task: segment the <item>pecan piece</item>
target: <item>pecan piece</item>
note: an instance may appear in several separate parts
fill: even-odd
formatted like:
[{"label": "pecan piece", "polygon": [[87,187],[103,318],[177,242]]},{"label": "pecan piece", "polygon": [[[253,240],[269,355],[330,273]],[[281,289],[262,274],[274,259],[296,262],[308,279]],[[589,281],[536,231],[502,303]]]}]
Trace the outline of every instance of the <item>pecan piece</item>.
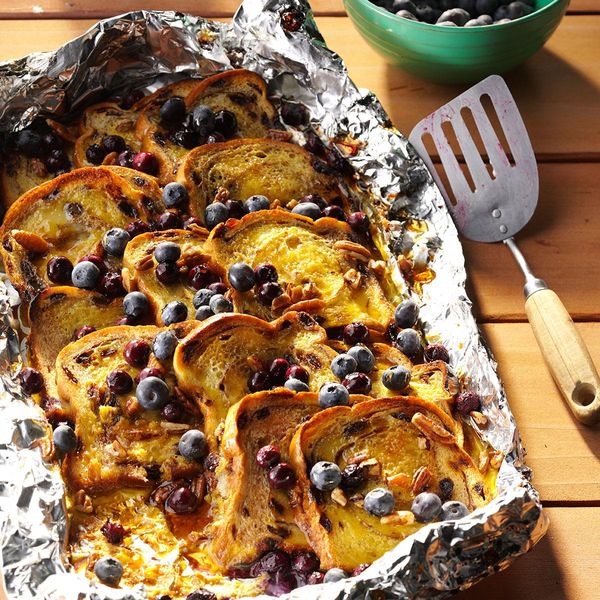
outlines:
[{"label": "pecan piece", "polygon": [[84,490],[78,490],[74,496],[74,508],[79,511],[84,513],[89,514],[93,512],[93,506],[92,499],[86,494]]},{"label": "pecan piece", "polygon": [[479,427],[484,427],[487,425],[488,421],[487,417],[482,413],[478,411],[471,411],[469,414],[471,417]]},{"label": "pecan piece", "polygon": [[41,237],[31,232],[17,230],[12,232],[12,236],[18,244],[19,244],[26,250],[38,254],[45,254],[50,249],[50,245]]},{"label": "pecan piece", "polygon": [[331,493],[331,497],[333,501],[342,506],[346,506],[346,505],[348,501],[343,491],[338,487],[336,487]]},{"label": "pecan piece", "polygon": [[384,525],[390,524],[393,525],[408,525],[414,523],[415,520],[414,515],[411,511],[397,511],[391,514],[381,517],[380,522]]},{"label": "pecan piece", "polygon": [[351,289],[357,289],[361,286],[362,282],[362,274],[355,269],[349,269],[343,276],[345,282],[349,285]]},{"label": "pecan piece", "polygon": [[416,412],[411,419],[412,424],[416,427],[429,439],[436,442],[446,444],[454,444],[456,440],[454,436],[442,426],[419,412]]},{"label": "pecan piece", "polygon": [[420,466],[415,472],[413,476],[411,487],[412,491],[415,496],[428,489],[432,479],[432,475],[428,468],[424,466]]}]

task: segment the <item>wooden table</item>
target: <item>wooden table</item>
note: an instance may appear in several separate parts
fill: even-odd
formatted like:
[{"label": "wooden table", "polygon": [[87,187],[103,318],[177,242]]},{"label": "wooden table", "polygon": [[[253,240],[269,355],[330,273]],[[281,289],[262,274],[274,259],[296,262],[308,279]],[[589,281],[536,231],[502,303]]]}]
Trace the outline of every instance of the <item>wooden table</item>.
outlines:
[{"label": "wooden table", "polygon": [[[600,596],[600,430],[583,427],[572,418],[546,370],[523,311],[522,279],[507,250],[503,246],[466,243],[465,250],[472,295],[482,328],[496,356],[512,407],[528,451],[528,460],[551,521],[549,532],[536,548],[504,572],[490,578],[460,596],[463,600],[498,599],[590,600]],[[520,237],[523,249],[535,270],[562,296],[600,368],[600,89],[600,0],[572,0],[569,13],[545,48],[507,78],[521,110],[538,157],[541,189],[538,212]],[[174,9],[208,16],[231,17],[238,0],[165,0],[158,2],[131,0],[13,0],[0,5],[0,60],[14,58],[35,51],[52,49],[84,31],[96,19],[139,8]],[[407,133],[417,121],[461,91],[461,87],[444,87],[424,82],[384,63],[358,36],[343,11],[341,0],[313,0],[317,22],[329,46],[345,59],[354,82],[375,92],[399,129]]]}]

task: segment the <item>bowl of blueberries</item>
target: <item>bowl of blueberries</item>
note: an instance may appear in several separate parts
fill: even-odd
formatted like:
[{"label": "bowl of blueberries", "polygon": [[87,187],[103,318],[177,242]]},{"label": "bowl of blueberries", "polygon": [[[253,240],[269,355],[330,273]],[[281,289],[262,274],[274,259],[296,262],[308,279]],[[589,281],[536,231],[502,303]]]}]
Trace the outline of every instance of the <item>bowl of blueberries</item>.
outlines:
[{"label": "bowl of blueberries", "polygon": [[513,69],[539,50],[557,27],[566,10],[569,0],[344,0],[347,13],[360,33],[371,46],[389,62],[425,79],[441,83],[469,83],[480,80],[494,73],[500,74]]}]

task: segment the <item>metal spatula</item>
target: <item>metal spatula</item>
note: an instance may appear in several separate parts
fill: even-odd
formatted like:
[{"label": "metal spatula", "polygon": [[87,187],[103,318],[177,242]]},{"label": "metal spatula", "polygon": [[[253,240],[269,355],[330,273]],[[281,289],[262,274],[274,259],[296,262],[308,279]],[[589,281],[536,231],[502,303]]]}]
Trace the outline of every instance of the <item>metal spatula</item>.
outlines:
[{"label": "metal spatula", "polygon": [[[483,242],[504,242],[512,252],[527,281],[524,287],[526,313],[546,362],[557,384],[576,418],[589,425],[600,421],[600,380],[591,358],[570,316],[556,294],[540,279],[535,277],[512,237],[525,226],[533,214],[538,200],[538,174],[536,160],[525,126],[507,86],[501,77],[494,75],[484,80],[422,120],[411,132],[410,141],[428,166],[444,197],[449,210],[461,234],[470,239]],[[453,205],[422,139],[430,133],[455,199]],[[480,100],[487,95],[494,107],[512,155],[511,163]],[[453,129],[475,189],[471,189],[442,127],[448,121]],[[461,114],[462,109],[470,110],[492,168],[491,175]]]}]

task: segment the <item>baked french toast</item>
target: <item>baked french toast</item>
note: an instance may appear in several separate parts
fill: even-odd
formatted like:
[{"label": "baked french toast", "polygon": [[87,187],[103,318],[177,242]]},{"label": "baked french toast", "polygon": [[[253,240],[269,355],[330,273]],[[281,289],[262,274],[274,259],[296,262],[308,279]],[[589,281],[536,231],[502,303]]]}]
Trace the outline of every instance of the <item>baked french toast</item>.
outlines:
[{"label": "baked french toast", "polygon": [[55,423],[66,417],[60,401],[55,378],[55,363],[59,352],[79,335],[83,333],[82,328],[97,330],[116,325],[118,320],[123,317],[122,301],[118,299],[111,299],[99,293],[75,288],[70,286],[58,286],[43,290],[32,303],[29,310],[29,320],[31,331],[28,350],[31,364],[41,373],[45,384],[40,394],[40,404],[49,419]]},{"label": "baked french toast", "polygon": [[205,423],[205,433],[214,446],[222,436],[222,425],[228,410],[253,390],[249,386],[249,379],[257,372],[266,370],[275,359],[285,357],[288,362],[304,367],[309,373],[309,386],[312,391],[318,391],[321,385],[334,379],[329,365],[335,353],[326,343],[326,333],[309,315],[301,313],[289,313],[272,322],[266,322],[250,315],[232,314],[217,315],[206,320],[178,345],[173,360],[178,386],[199,404],[203,412]]},{"label": "baked french toast", "polygon": [[[94,254],[103,255],[101,240],[106,231],[114,227],[125,228],[132,220],[139,219],[149,222],[162,211],[162,200],[152,198],[130,185],[128,181],[109,168],[95,168],[89,167],[75,170],[60,176],[28,192],[12,205],[6,215],[0,233],[1,237],[0,254],[12,283],[24,299],[30,301],[37,293],[51,284],[47,271],[47,263],[52,257],[64,256],[74,264],[86,255]],[[108,265],[120,269],[120,261],[107,258]]]},{"label": "baked french toast", "polygon": [[[130,291],[139,290],[144,293],[150,302],[155,320],[158,325],[162,325],[161,312],[165,305],[172,300],[176,299],[184,302],[188,309],[188,315],[193,315],[195,311],[192,301],[197,290],[190,283],[188,276],[191,268],[197,265],[210,265],[211,269],[219,279],[224,278],[225,274],[219,266],[211,263],[210,256],[204,252],[204,243],[209,233],[202,228],[197,227],[191,230],[170,230],[140,234],[128,243],[123,258],[123,278],[125,287]],[[164,283],[159,280],[156,270],[158,265],[154,252],[158,244],[165,242],[177,243],[181,250],[181,256],[178,260],[179,275],[176,280]]]},{"label": "baked french toast", "polygon": [[[487,503],[491,498],[491,492],[469,456],[459,447],[453,433],[452,419],[431,403],[417,398],[398,397],[382,399],[371,399],[356,403],[352,407],[338,406],[319,412],[296,432],[290,446],[290,456],[299,481],[293,492],[296,520],[325,568],[339,567],[348,570],[373,561],[422,526],[411,511],[411,505],[418,494],[427,490],[437,492],[446,499],[458,500],[472,510]],[[309,472],[319,461],[329,461],[337,464],[342,473],[351,465],[358,465],[362,475],[349,488],[343,481],[331,491],[320,491],[310,484]],[[393,508],[385,516],[369,513],[365,508],[365,500],[369,492],[382,486],[393,494]]]},{"label": "baked french toast", "polygon": [[361,322],[374,330],[385,331],[393,315],[393,309],[369,263],[374,257],[370,249],[354,241],[352,231],[348,225],[332,218],[321,218],[314,222],[309,218],[279,209],[251,213],[238,220],[229,219],[212,230],[205,247],[212,257],[227,270],[233,263],[244,262],[255,268],[260,263],[271,263],[276,268],[283,293],[268,306],[258,300],[254,292],[233,292],[234,303],[241,311],[269,320],[286,311],[306,311],[318,317],[326,328]]},{"label": "baked french toast", "polygon": [[253,195],[260,194],[266,196],[272,204],[276,199],[283,207],[291,200],[297,200],[309,194],[316,194],[327,200],[345,195],[338,177],[318,170],[316,159],[313,155],[295,144],[267,139],[245,139],[205,145],[191,151],[185,158],[177,174],[177,180],[185,185],[189,191],[191,212],[203,219],[206,207],[214,201],[217,194],[239,200],[244,200]]},{"label": "baked french toast", "polygon": [[296,428],[319,410],[317,395],[313,393],[296,393],[280,388],[273,391],[259,392],[245,397],[228,411],[222,438],[228,441],[222,446],[222,459],[216,472],[217,487],[214,493],[212,512],[213,520],[209,527],[210,550],[219,564],[226,569],[254,560],[262,553],[275,547],[291,551],[310,548],[304,535],[296,525],[286,489],[274,489],[268,483],[268,471],[257,463],[257,452],[265,446],[274,445],[280,450],[281,462],[289,461],[288,448]]},{"label": "baked french toast", "polygon": [[[142,364],[133,367],[125,351],[131,342],[137,341],[150,347],[154,339],[161,329],[153,326],[118,326],[91,333],[65,347],[59,354],[56,361],[56,384],[66,415],[75,425],[75,431],[79,441],[76,451],[68,454],[63,463],[63,474],[72,490],[84,490],[88,495],[126,487],[151,487],[156,483],[149,475],[150,469],[158,469],[162,480],[172,480],[192,476],[201,470],[201,465],[191,462],[176,454],[177,444],[183,432],[201,425],[201,415],[194,405],[185,401],[178,393],[171,366],[160,361],[151,353],[147,354]],[[169,403],[182,404],[184,410],[180,421],[172,422],[162,419],[160,410],[144,410],[136,397],[133,381],[145,367],[158,369],[170,389]],[[111,388],[108,377],[116,371],[125,372],[129,389],[120,393]],[[177,337],[183,338],[193,326],[189,321],[172,327]]]},{"label": "baked french toast", "polygon": [[[236,127],[224,137],[239,137],[246,138],[265,137],[273,126],[276,112],[266,95],[266,84],[259,75],[243,69],[216,74],[196,82],[184,97],[186,108],[190,115],[198,105],[208,107],[215,113],[225,111],[233,115]],[[152,107],[143,111],[138,127],[138,133],[143,132],[142,149],[154,153],[159,163],[159,178],[163,184],[174,180],[180,164],[191,148],[204,144],[209,140],[203,135],[196,136],[192,142],[182,141],[178,132],[189,130],[184,123],[172,123],[166,124],[161,121],[155,102]]]}]

